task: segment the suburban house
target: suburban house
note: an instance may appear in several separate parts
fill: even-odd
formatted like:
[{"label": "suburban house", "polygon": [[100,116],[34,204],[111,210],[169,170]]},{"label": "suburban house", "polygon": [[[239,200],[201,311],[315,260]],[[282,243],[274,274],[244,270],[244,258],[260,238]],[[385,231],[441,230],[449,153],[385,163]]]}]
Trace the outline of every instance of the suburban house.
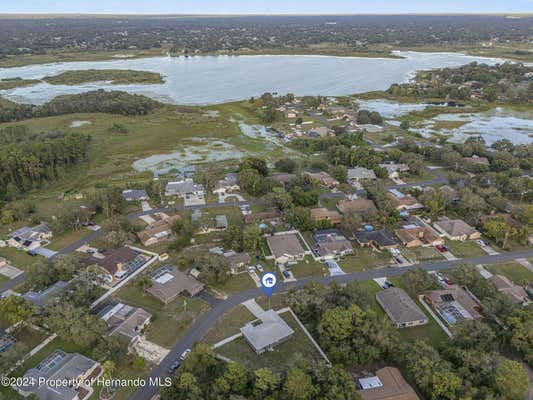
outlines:
[{"label": "suburban house", "polygon": [[123,246],[116,249],[105,250],[102,254],[103,257],[92,255],[84,258],[83,262],[88,266],[98,265],[107,276],[107,279],[110,283],[121,280],[141,267],[148,261],[150,257],[144,254],[138,252],[130,247]]},{"label": "suburban house", "polygon": [[253,213],[244,216],[244,220],[246,224],[261,222],[267,222],[282,221],[282,215],[281,211],[277,208],[272,208],[261,212]]},{"label": "suburban house", "polygon": [[351,243],[339,230],[333,229],[318,231],[313,234],[313,239],[315,240],[315,244],[312,249],[316,257],[322,261],[329,260],[347,255],[353,253],[353,248]]},{"label": "suburban house", "polygon": [[29,291],[24,294],[23,297],[26,301],[35,305],[39,307],[43,307],[54,299],[58,297],[61,293],[68,285],[68,283],[64,281],[58,281],[44,290],[37,292],[33,291]]},{"label": "suburban house", "polygon": [[315,208],[310,210],[311,217],[314,222],[325,221],[329,221],[333,225],[339,224],[341,221],[341,217],[340,213],[336,211],[332,211],[325,208]]},{"label": "suburban house", "polygon": [[167,265],[158,269],[151,274],[150,277],[152,284],[146,291],[164,303],[167,304],[171,302],[184,292],[187,292],[190,297],[195,296],[201,292],[204,289],[204,285],[193,277],[192,277],[172,266]]},{"label": "suburban house", "polygon": [[145,201],[149,200],[149,197],[146,191],[146,190],[131,189],[127,189],[122,192],[122,195],[125,201]]},{"label": "suburban house", "polygon": [[350,185],[359,189],[362,189],[361,182],[367,180],[375,180],[376,178],[375,172],[371,169],[369,169],[362,167],[356,167],[354,168],[349,168],[347,171],[347,180]]},{"label": "suburban house", "polygon": [[117,333],[127,338],[131,341],[137,339],[144,329],[149,323],[152,316],[150,313],[141,308],[134,307],[118,302],[112,302],[101,309],[98,315],[101,319],[105,321],[108,327],[108,335],[112,335]]},{"label": "suburban house", "polygon": [[179,181],[170,182],[166,185],[165,194],[167,196],[175,196],[183,198],[191,197],[204,198],[205,192],[203,185],[194,183],[193,178],[186,178]]},{"label": "suburban house", "polygon": [[379,250],[389,249],[398,247],[399,243],[397,239],[394,234],[390,231],[386,229],[379,230],[363,231],[358,231],[353,234],[357,242],[363,247],[373,247]]},{"label": "suburban house", "polygon": [[237,253],[233,251],[231,251],[223,254],[229,262],[230,266],[230,270],[231,274],[238,274],[246,271],[247,267],[250,265],[252,260],[249,254],[246,252]]},{"label": "suburban house", "polygon": [[7,244],[12,247],[28,251],[33,250],[48,242],[52,238],[53,234],[49,227],[46,224],[42,223],[33,227],[22,227],[10,233],[8,236]]},{"label": "suburban house", "polygon": [[442,235],[440,236],[447,238],[451,240],[464,241],[470,239],[478,239],[482,236],[477,230],[469,225],[461,219],[450,219],[446,217],[441,218],[433,224],[434,228]]},{"label": "suburban house", "polygon": [[293,264],[304,259],[306,252],[300,241],[300,239],[296,233],[282,233],[266,237],[267,244],[277,264]]},{"label": "suburban house", "polygon": [[240,186],[238,184],[238,179],[237,174],[231,173],[225,175],[225,177],[217,182],[213,190],[213,194],[226,194],[240,189]]},{"label": "suburban house", "polygon": [[414,390],[402,376],[398,368],[392,367],[385,367],[375,372],[376,376],[367,377],[358,379],[357,384],[357,392],[361,399],[362,400],[420,400],[420,399]]},{"label": "suburban house", "polygon": [[[82,400],[87,399],[91,396],[93,392],[92,388],[85,385],[89,380],[96,379],[102,374],[102,368],[99,363],[84,356],[76,353],[67,353],[61,350],[56,350],[42,361],[35,367],[27,371],[22,380],[23,385],[15,387],[24,396],[28,396],[34,393],[40,400]],[[72,383],[69,385],[51,385],[46,382],[53,382],[60,380],[67,380]]]},{"label": "suburban house", "polygon": [[390,178],[398,178],[400,174],[401,173],[409,171],[409,168],[407,164],[401,163],[382,163],[384,164],[379,164],[380,167],[386,169],[388,174],[389,179]]},{"label": "suburban house", "polygon": [[294,330],[288,325],[286,321],[282,318],[274,310],[268,310],[258,315],[258,320],[251,322],[240,328],[240,330],[246,340],[258,355],[270,350],[289,339],[294,334]]},{"label": "suburban house", "polygon": [[304,173],[320,183],[322,185],[331,188],[335,188],[339,183],[337,180],[330,176],[327,172],[321,171],[317,172],[306,172]]},{"label": "suburban house", "polygon": [[137,235],[142,244],[147,247],[167,240],[173,236],[172,228],[172,224],[177,220],[182,218],[178,215],[173,216],[165,216],[161,219],[154,222],[150,224],[142,231],[137,233]]},{"label": "suburban house", "polygon": [[501,275],[495,274],[490,277],[489,279],[496,287],[500,292],[504,294],[511,299],[514,303],[519,304],[526,304],[530,302],[528,295],[524,288],[514,283],[506,277]]},{"label": "suburban house", "polygon": [[340,200],[337,204],[337,209],[343,214],[349,213],[351,212],[364,214],[364,215],[377,213],[377,209],[373,201],[365,198],[358,198],[349,200],[351,199],[345,200],[347,199]]},{"label": "suburban house", "polygon": [[458,285],[452,285],[445,289],[431,291],[424,296],[424,300],[435,309],[440,316],[451,326],[461,320],[479,320],[483,319],[482,308],[478,301],[466,289]]},{"label": "suburban house", "polygon": [[2,329],[0,329],[0,354],[6,351],[13,346],[13,345],[16,341],[16,338],[9,334],[5,331]]},{"label": "suburban house", "polygon": [[430,228],[426,226],[417,226],[415,227],[399,229],[393,231],[403,245],[408,248],[415,247],[426,247],[442,245],[446,242],[439,236]]},{"label": "suburban house", "polygon": [[428,319],[424,313],[404,290],[400,288],[392,287],[376,293],[376,299],[397,328],[403,328],[427,324],[428,323]]},{"label": "suburban house", "polygon": [[389,199],[393,207],[400,211],[405,211],[418,210],[424,208],[424,207],[414,196],[404,194],[396,189],[392,189],[387,192],[387,196]]}]

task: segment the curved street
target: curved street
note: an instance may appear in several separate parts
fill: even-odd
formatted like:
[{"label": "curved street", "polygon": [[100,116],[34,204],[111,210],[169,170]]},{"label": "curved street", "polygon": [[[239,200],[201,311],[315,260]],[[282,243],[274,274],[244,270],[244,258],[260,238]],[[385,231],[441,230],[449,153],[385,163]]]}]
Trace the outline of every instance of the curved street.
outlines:
[{"label": "curved street", "polygon": [[[399,276],[412,269],[420,268],[429,271],[437,271],[451,269],[462,263],[479,264],[492,264],[510,261],[520,258],[533,257],[533,249],[531,250],[493,255],[488,255],[458,260],[424,263],[408,267],[391,267],[366,271],[331,277],[313,278],[308,278],[289,283],[279,283],[276,292],[281,293],[293,289],[301,288],[312,282],[316,282],[326,285],[334,282],[343,283],[368,280],[376,278]],[[199,319],[187,332],[181,340],[175,344],[165,359],[151,371],[150,379],[166,376],[170,366],[179,356],[185,350],[191,347],[202,338],[214,324],[233,308],[243,302],[263,295],[262,288],[255,288],[234,295],[223,301],[219,302]],[[131,396],[130,400],[150,400],[158,391],[160,387],[149,385],[140,388]]]}]

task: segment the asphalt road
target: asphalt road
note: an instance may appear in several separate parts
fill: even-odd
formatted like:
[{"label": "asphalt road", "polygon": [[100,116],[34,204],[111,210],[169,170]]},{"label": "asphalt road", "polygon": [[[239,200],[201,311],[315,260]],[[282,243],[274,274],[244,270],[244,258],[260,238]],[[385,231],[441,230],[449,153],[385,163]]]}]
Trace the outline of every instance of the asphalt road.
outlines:
[{"label": "asphalt road", "polygon": [[[304,279],[289,283],[280,283],[276,289],[277,293],[285,292],[291,289],[300,288],[312,282],[316,282],[326,285],[334,282],[343,283],[368,280],[376,278],[398,276],[412,269],[420,268],[429,271],[437,271],[451,269],[462,263],[479,264],[491,264],[505,262],[520,258],[533,257],[533,250],[511,252],[491,256],[487,255],[465,259],[425,263],[409,267],[391,267],[348,274],[339,276]],[[191,327],[184,336],[171,350],[165,359],[152,370],[150,377],[155,378],[166,376],[170,366],[184,350],[190,348],[204,336],[211,327],[224,315],[240,303],[263,295],[262,288],[255,288],[234,295],[226,300],[218,302]],[[159,387],[148,385],[140,388],[131,396],[129,400],[150,400],[158,391]]]}]

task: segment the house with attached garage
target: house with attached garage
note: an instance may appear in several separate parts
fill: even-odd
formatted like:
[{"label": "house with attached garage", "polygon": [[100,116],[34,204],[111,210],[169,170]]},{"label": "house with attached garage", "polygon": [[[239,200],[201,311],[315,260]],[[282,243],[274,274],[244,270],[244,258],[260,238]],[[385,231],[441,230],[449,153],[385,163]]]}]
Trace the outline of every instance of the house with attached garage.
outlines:
[{"label": "house with attached garage", "polygon": [[311,217],[314,222],[327,221],[334,225],[339,224],[342,218],[339,212],[330,210],[326,208],[315,208],[310,210]]},{"label": "house with attached garage", "polygon": [[102,374],[103,370],[99,363],[82,355],[75,353],[67,353],[61,350],[56,350],[43,360],[35,367],[28,370],[21,380],[21,384],[15,388],[18,392],[27,397],[33,394],[40,400],[85,400],[91,397],[93,390],[87,383],[98,378]]},{"label": "house with attached garage", "polygon": [[203,185],[195,183],[192,178],[188,178],[178,181],[170,182],[166,185],[165,192],[165,196],[176,196],[181,198],[192,197],[203,198],[205,195],[205,190]]},{"label": "house with attached garage", "polygon": [[338,229],[331,229],[327,230],[323,230],[314,232],[313,237],[315,243],[312,249],[316,259],[323,261],[330,260],[348,255],[353,253],[353,248],[351,243]]},{"label": "house with attached garage", "polygon": [[444,245],[445,241],[439,236],[430,228],[426,226],[416,226],[407,228],[399,229],[393,231],[403,245],[409,248],[418,247],[428,247],[433,246]]},{"label": "house with attached garage", "polygon": [[22,227],[10,233],[8,236],[7,244],[11,247],[28,251],[41,247],[43,244],[47,244],[53,238],[53,234],[50,228],[46,224],[42,223],[33,227]]},{"label": "house with attached garage", "polygon": [[232,173],[228,174],[222,179],[217,182],[213,190],[213,194],[226,194],[241,189],[238,183],[238,179],[237,174]]},{"label": "house with attached garage", "polygon": [[245,339],[256,353],[258,355],[270,350],[289,339],[293,336],[294,331],[280,315],[271,309],[258,315],[258,320],[248,323],[240,329]]},{"label": "house with attached garage", "polygon": [[372,247],[378,250],[383,250],[395,248],[399,246],[399,241],[392,232],[386,229],[380,229],[382,230],[359,231],[355,232],[354,236],[357,242],[363,247]]},{"label": "house with attached garage", "polygon": [[147,190],[133,189],[127,189],[122,192],[122,195],[125,201],[145,201],[149,200],[149,197],[146,191]]},{"label": "house with attached garage", "polygon": [[137,235],[142,244],[147,247],[167,240],[171,238],[173,234],[172,229],[172,224],[182,218],[178,215],[173,216],[165,216],[161,219],[154,222],[148,225],[144,230],[137,233]]},{"label": "house with attached garage", "polygon": [[108,329],[107,333],[110,335],[119,334],[131,341],[136,340],[142,332],[144,328],[148,325],[152,316],[150,313],[141,308],[131,306],[118,302],[111,302],[101,308],[97,315],[104,321],[106,322]]},{"label": "house with attached garage", "polygon": [[367,180],[375,180],[376,178],[375,172],[371,169],[369,169],[362,167],[357,167],[353,168],[349,168],[347,171],[347,180],[350,185],[359,189],[363,188],[362,187],[361,183]]},{"label": "house with attached garage", "polygon": [[304,259],[306,252],[301,242],[298,234],[290,232],[281,233],[266,237],[266,240],[271,253],[276,263],[281,265],[294,264]]},{"label": "house with attached garage", "polygon": [[377,301],[397,328],[405,328],[414,326],[423,325],[428,323],[428,318],[424,313],[403,289],[394,287],[389,288],[376,293],[376,299]]},{"label": "house with attached garage", "polygon": [[204,290],[204,285],[193,277],[188,275],[185,273],[170,265],[166,265],[153,272],[150,276],[153,285],[146,290],[147,292],[158,299],[165,304],[167,304],[171,302],[183,293],[187,293],[191,297],[195,296]]},{"label": "house with attached garage", "polygon": [[433,224],[434,228],[438,231],[441,236],[450,239],[450,240],[463,241],[470,239],[477,239],[481,238],[481,233],[467,223],[460,219],[452,219],[445,217],[441,218]]},{"label": "house with attached garage", "polygon": [[419,210],[425,208],[416,198],[412,196],[407,194],[407,195],[395,189],[392,189],[387,192],[387,196],[389,199],[393,207],[400,211],[406,211]]}]

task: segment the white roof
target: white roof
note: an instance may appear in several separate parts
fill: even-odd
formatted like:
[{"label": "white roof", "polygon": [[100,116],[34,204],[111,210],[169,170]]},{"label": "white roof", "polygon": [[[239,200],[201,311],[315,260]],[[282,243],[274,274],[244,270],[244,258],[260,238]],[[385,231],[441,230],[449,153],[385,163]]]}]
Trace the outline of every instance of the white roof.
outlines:
[{"label": "white roof", "polygon": [[373,377],[363,378],[359,379],[359,384],[362,390],[372,389],[373,388],[381,387],[384,385],[383,384],[380,379],[376,376],[371,376]]}]

